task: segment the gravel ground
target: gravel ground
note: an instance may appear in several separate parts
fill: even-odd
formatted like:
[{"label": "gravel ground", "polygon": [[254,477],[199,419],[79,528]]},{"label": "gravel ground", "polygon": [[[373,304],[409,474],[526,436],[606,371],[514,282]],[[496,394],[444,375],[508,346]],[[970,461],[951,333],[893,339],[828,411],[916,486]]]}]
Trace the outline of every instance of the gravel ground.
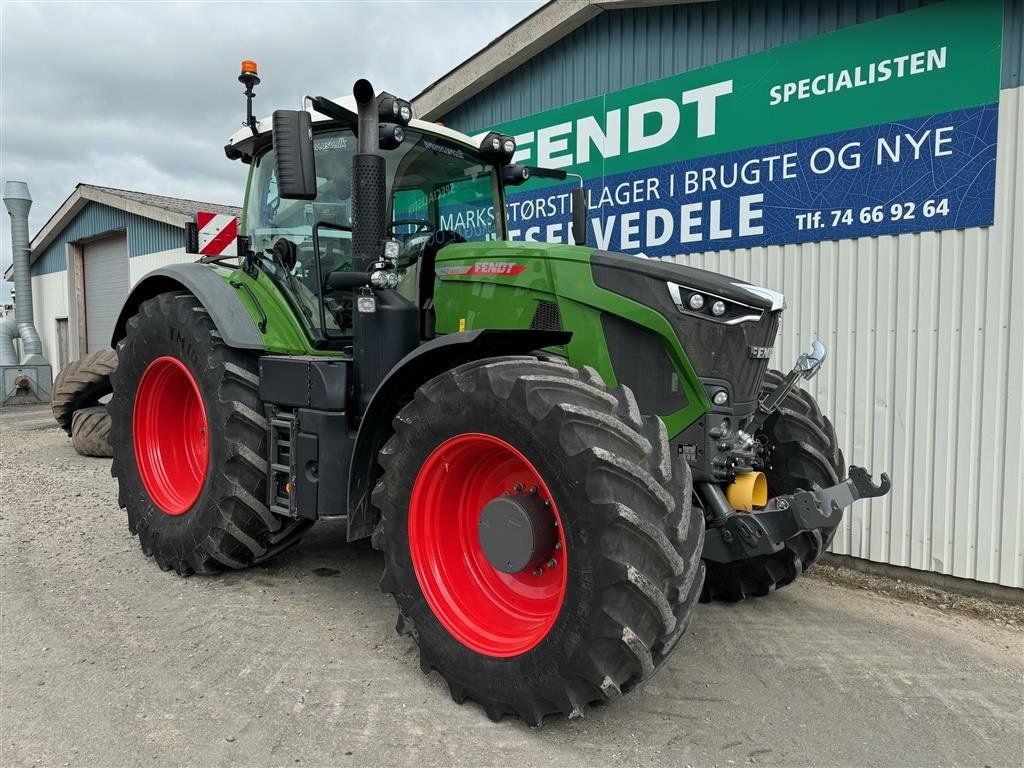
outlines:
[{"label": "gravel ground", "polygon": [[591,765],[795,765],[848,766],[1023,765],[1024,754],[1024,638],[1014,613],[995,616],[933,607],[838,583],[827,573],[802,580],[770,598],[734,606],[704,605],[680,650],[645,687],[619,702],[590,711],[583,720],[550,720],[539,730],[512,720],[493,725],[476,705],[454,705],[437,675],[422,677],[412,641],[394,635],[394,604],[376,589],[381,560],[367,545],[348,545],[338,524],[321,524],[297,547],[267,566],[214,578],[179,579],[144,559],[117,506],[108,461],[78,457],[44,408],[16,408],[0,415],[0,765],[114,766],[141,765]]}]

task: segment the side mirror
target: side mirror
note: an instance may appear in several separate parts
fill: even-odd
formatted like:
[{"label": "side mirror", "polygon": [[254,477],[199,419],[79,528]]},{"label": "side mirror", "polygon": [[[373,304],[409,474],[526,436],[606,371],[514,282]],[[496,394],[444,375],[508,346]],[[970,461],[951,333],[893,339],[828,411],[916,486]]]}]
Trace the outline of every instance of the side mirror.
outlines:
[{"label": "side mirror", "polygon": [[574,242],[577,246],[585,246],[587,242],[587,201],[583,185],[573,188],[572,193],[572,231]]},{"label": "side mirror", "polygon": [[317,196],[311,114],[305,111],[275,110],[272,116],[272,135],[276,158],[276,172],[279,197],[283,199],[312,200]]}]

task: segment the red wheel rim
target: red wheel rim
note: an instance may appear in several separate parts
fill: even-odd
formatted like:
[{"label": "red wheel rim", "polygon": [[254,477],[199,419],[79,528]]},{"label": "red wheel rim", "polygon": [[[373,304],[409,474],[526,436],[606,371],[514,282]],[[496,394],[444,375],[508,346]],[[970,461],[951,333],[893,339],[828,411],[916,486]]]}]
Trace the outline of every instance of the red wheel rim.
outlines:
[{"label": "red wheel rim", "polygon": [[[479,653],[494,657],[509,657],[522,654],[536,646],[548,634],[560,611],[567,584],[566,544],[562,522],[547,486],[530,461],[511,445],[489,434],[467,433],[450,438],[432,452],[418,474],[411,496],[408,525],[411,559],[420,588],[438,621],[462,644]],[[538,576],[532,569],[510,574],[495,569],[486,558],[479,542],[478,523],[482,508],[492,499],[515,491],[518,485],[528,490],[536,486],[541,500],[549,502],[557,530],[557,549],[553,552],[554,566],[543,565]]]},{"label": "red wheel rim", "polygon": [[196,501],[205,482],[209,454],[207,418],[200,391],[193,375],[181,361],[173,357],[164,356],[152,361],[143,373],[136,393],[133,417],[133,436],[135,456],[143,485],[155,505],[168,515],[179,515],[188,511]]}]

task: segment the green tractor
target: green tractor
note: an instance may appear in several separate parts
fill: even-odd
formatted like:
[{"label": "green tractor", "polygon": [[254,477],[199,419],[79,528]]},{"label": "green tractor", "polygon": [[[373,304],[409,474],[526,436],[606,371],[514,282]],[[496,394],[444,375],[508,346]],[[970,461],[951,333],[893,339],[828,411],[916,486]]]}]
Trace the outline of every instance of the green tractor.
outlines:
[{"label": "green tractor", "polygon": [[582,185],[571,190],[573,245],[508,241],[505,191],[533,178],[566,181],[564,171],[515,165],[513,138],[493,133],[478,139],[412,117],[411,105],[360,80],[347,99],[306,98],[305,108],[258,121],[251,114],[255,67],[246,64],[241,77],[248,96],[247,123],[224,150],[250,167],[237,253],[159,269],[145,277],[130,294],[115,328],[111,442],[120,503],[145,554],[182,576],[252,566],[290,547],[319,518],[344,519],[349,541],[370,537],[385,559],[381,587],[398,602],[398,629],[415,638],[424,671],[438,670],[457,702],[473,698],[493,720],[511,713],[534,725],[553,712],[571,715],[627,692],[651,675],[676,649],[699,600],[763,595],[792,581],[826,549],[847,505],[889,491],[887,476],[877,487],[863,469],[845,466],[832,425],[798,383],[815,375],[825,355],[819,343],[785,375],[767,369],[784,302],[775,292],[689,267],[587,248]]}]

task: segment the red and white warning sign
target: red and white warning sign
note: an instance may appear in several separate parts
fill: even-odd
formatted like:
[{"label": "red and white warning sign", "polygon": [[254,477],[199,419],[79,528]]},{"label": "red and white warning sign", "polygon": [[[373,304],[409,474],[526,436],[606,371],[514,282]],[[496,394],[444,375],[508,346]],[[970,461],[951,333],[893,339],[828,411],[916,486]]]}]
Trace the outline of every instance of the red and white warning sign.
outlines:
[{"label": "red and white warning sign", "polygon": [[238,233],[238,218],[228,215],[201,211],[196,213],[196,221],[198,232],[198,253],[202,255],[217,256],[223,254],[233,247]]}]

